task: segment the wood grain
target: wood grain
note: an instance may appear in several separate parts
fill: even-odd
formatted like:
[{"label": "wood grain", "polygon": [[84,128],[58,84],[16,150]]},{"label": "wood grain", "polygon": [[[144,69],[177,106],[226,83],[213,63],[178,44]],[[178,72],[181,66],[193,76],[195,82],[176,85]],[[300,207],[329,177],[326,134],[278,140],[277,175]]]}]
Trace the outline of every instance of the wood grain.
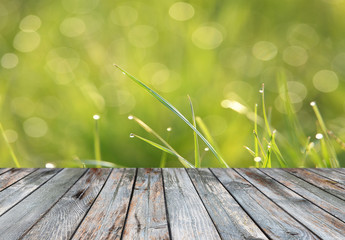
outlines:
[{"label": "wood grain", "polygon": [[236,169],[243,177],[256,187],[274,202],[305,226],[315,233],[318,236],[323,239],[341,239],[345,234],[345,223],[336,218],[313,204],[309,201],[292,191],[257,169]]},{"label": "wood grain", "polygon": [[0,168],[0,175],[10,170],[12,168]]},{"label": "wood grain", "polygon": [[91,239],[95,240],[102,239],[120,239],[123,229],[133,187],[136,171],[135,169],[114,169],[110,175],[105,185],[91,208],[74,235],[71,239]]},{"label": "wood grain", "polygon": [[12,185],[0,192],[0,216],[4,214],[8,210],[14,206],[24,198],[28,195],[33,192],[38,188],[61,170],[62,169],[39,169],[31,174]]},{"label": "wood grain", "polygon": [[311,171],[320,175],[324,177],[328,178],[341,184],[345,185],[345,175],[337,171],[332,169],[318,168],[316,169],[308,169],[308,171]]},{"label": "wood grain", "polygon": [[305,169],[283,169],[286,171],[310,183],[320,188],[325,191],[330,193],[343,200],[345,200],[345,185],[341,184],[336,181],[324,177],[318,174],[311,171],[309,171]]},{"label": "wood grain", "polygon": [[72,235],[91,206],[106,180],[111,170],[109,169],[97,169],[93,168],[88,170],[58,202],[34,225],[25,235],[22,239],[44,239],[48,240],[69,239]]},{"label": "wood grain", "polygon": [[138,171],[133,195],[130,206],[126,223],[124,230],[123,239],[141,239],[145,240],[152,239],[169,239],[169,234],[167,221],[162,178],[161,169],[138,169]]},{"label": "wood grain", "polygon": [[14,168],[7,171],[0,175],[0,191],[1,191],[14,183],[28,175],[38,169],[18,169]]},{"label": "wood grain", "polygon": [[261,169],[264,173],[273,178],[303,197],[307,199],[311,202],[335,216],[344,222],[345,222],[345,201],[342,200],[303,180],[293,175],[286,172],[281,169]]},{"label": "wood grain", "polygon": [[232,169],[212,169],[212,171],[220,181],[247,213],[255,222],[271,239],[284,239],[288,240],[293,239],[319,239],[315,235],[284,211],[252,185],[240,175]]},{"label": "wood grain", "polygon": [[188,169],[188,172],[194,185],[198,192],[214,223],[217,228],[219,233],[223,239],[233,239],[237,240],[242,239],[267,239],[267,238],[257,225],[253,221],[243,210],[235,200],[215,177],[208,169]]},{"label": "wood grain", "polygon": [[56,175],[45,184],[22,201],[13,208],[0,217],[0,233],[1,239],[8,240],[13,239],[17,239],[21,236],[39,220],[63,195],[84,173],[86,169],[65,169]]},{"label": "wood grain", "polygon": [[197,193],[190,179],[189,178],[185,169],[163,169],[164,182],[166,197],[169,221],[172,239],[203,239],[207,240],[214,239],[221,239],[204,206]]}]

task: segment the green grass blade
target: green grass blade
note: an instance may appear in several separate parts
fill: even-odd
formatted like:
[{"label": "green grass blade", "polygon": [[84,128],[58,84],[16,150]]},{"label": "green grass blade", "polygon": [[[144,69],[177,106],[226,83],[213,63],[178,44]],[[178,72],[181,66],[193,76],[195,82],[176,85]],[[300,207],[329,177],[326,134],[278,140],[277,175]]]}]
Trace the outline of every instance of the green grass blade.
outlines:
[{"label": "green grass blade", "polygon": [[209,129],[203,120],[198,116],[196,116],[196,122],[199,127],[206,138],[210,143],[216,150],[221,157],[221,154],[219,152],[219,148],[216,142],[212,136],[212,135]]},{"label": "green grass blade", "polygon": [[120,166],[115,164],[111,162],[95,160],[80,160],[84,165],[95,166],[99,167],[114,168],[122,167],[124,166]]},{"label": "green grass blade", "polygon": [[341,149],[345,151],[345,142],[340,139],[337,135],[335,135],[333,131],[328,130],[328,132],[329,136],[333,138],[339,145],[341,148]]},{"label": "green grass blade", "polygon": [[6,135],[5,134],[2,124],[0,122],[0,130],[1,132],[6,145],[9,151],[13,161],[14,162],[16,167],[19,168],[21,167],[17,158],[12,147],[9,142]]},{"label": "green grass blade", "polygon": [[134,116],[130,116],[129,119],[133,119],[134,120],[145,130],[160,140],[170,151],[174,153],[175,157],[176,155],[178,159],[185,167],[190,167],[194,168],[194,165],[193,165],[179,154],[177,152],[174,148],[157,133],[145,123],[141,120],[138,118]]},{"label": "green grass blade", "polygon": [[246,146],[243,147],[255,158],[256,157],[257,157],[255,152],[248,147]]},{"label": "green grass blade", "polygon": [[[100,118],[99,115],[95,115],[93,116],[94,122],[94,146],[95,160],[97,161],[101,161],[101,156],[100,143],[99,126],[98,122]],[[101,167],[99,166],[98,166],[96,167]]]},{"label": "green grass blade", "polygon": [[257,139],[259,148],[265,161],[264,162],[268,159],[267,158],[262,144],[258,137],[257,133],[254,131],[253,132],[256,139]]},{"label": "green grass blade", "polygon": [[186,117],[179,112],[176,108],[161,96],[142,82],[117,65],[113,65],[116,67],[129,78],[142,87],[149,93],[165,106],[186,123],[191,129],[197,133],[199,137],[200,137],[213,153],[222,166],[227,168],[229,167],[227,163],[224,160],[217,152],[214,148],[200,132],[188,121]]},{"label": "green grass blade", "polygon": [[[193,132],[194,138],[194,150],[195,166],[196,168],[200,168],[201,167],[200,156],[199,150],[198,137],[197,133],[195,131]],[[191,109],[193,122],[193,126],[196,128],[197,128],[196,123],[195,115],[193,106],[192,101],[189,95],[188,96],[188,97]]]},{"label": "green grass blade", "polygon": [[[166,163],[168,156],[166,152],[162,152],[162,154],[160,164],[160,168],[165,168],[166,164]],[[167,138],[167,142],[169,141],[171,130],[172,130],[171,127],[168,127],[167,130],[168,133]]]},{"label": "green grass blade", "polygon": [[325,145],[326,149],[323,150],[328,151],[328,155],[330,163],[330,166],[333,168],[338,168],[339,166],[339,162],[334,148],[329,137],[326,125],[325,124],[316,103],[315,102],[311,102],[310,104],[312,107],[317,118],[319,124],[324,136],[325,140]]},{"label": "green grass blade", "polygon": [[275,140],[276,130],[275,130],[272,132],[271,143],[272,150],[275,155],[276,156],[281,167],[287,167],[287,161],[286,161],[281,153],[279,148],[278,145],[277,145]]},{"label": "green grass blade", "polygon": [[260,92],[262,95],[262,104],[263,114],[266,130],[268,134],[268,135],[270,138],[272,134],[270,128],[269,123],[266,112],[265,100],[264,93],[264,84],[262,84],[262,90],[261,88]]},{"label": "green grass blade", "polygon": [[157,143],[140,136],[132,133],[131,132],[130,137],[135,137],[143,141],[160,150],[175,156],[175,153],[173,152],[169,149]]}]

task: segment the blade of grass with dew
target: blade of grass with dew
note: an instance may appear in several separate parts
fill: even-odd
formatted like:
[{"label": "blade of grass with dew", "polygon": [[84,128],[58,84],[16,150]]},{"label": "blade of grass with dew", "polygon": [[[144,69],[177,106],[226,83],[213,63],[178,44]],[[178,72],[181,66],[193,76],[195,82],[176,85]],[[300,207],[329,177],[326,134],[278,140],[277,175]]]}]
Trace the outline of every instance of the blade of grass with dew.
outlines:
[{"label": "blade of grass with dew", "polygon": [[[168,156],[166,152],[162,152],[162,154],[160,164],[160,168],[165,168],[166,164],[166,163]],[[170,134],[172,129],[173,128],[169,127],[167,129],[168,134],[167,137],[167,142],[169,142]]]},{"label": "blade of grass with dew", "polygon": [[203,141],[209,148],[213,153],[222,166],[223,167],[229,168],[228,164],[224,161],[224,160],[217,152],[214,148],[200,132],[190,123],[184,115],[183,115],[170,103],[157,93],[142,82],[117,65],[113,65],[118,68],[124,74],[140,86],[142,87],[149,93],[165,106],[186,123],[192,130],[196,132]]},{"label": "blade of grass with dew", "polygon": [[174,153],[174,152],[167,148],[159,144],[147,139],[132,133],[131,136],[135,137],[143,141],[160,150],[166,153],[168,153],[172,155],[177,157],[184,166],[184,167],[189,168],[194,168],[194,166],[192,165],[185,159],[179,155]]},{"label": "blade of grass with dew", "polygon": [[339,162],[334,148],[328,135],[327,128],[324,122],[320,112],[315,102],[311,102],[310,104],[312,107],[316,116],[321,129],[324,135],[325,139],[326,149],[329,153],[329,158],[330,164],[332,168],[338,168],[339,166]]},{"label": "blade of grass with dew", "polygon": [[243,147],[255,158],[256,157],[257,157],[255,152],[248,147],[246,146]]},{"label": "blade of grass with dew", "polygon": [[[96,161],[101,161],[101,156],[100,143],[99,128],[98,121],[100,118],[100,116],[99,115],[95,115],[93,116],[94,122],[94,149],[95,157]],[[99,166],[95,165],[97,166],[95,167],[101,167]]]},{"label": "blade of grass with dew", "polygon": [[[194,150],[195,166],[196,168],[200,168],[201,166],[199,150],[198,137],[198,136],[195,131],[193,132],[194,138]],[[188,97],[191,109],[192,115],[193,125],[196,129],[197,128],[196,123],[195,115],[193,106],[192,101],[189,95],[188,96]]]},{"label": "blade of grass with dew", "polygon": [[258,142],[259,148],[263,156],[264,160],[266,160],[266,157],[264,149],[262,144],[259,138],[258,137],[257,133],[254,131],[253,132],[253,133]]},{"label": "blade of grass with dew", "polygon": [[[257,112],[258,104],[255,104],[254,111],[254,130],[257,134],[258,131],[257,126]],[[254,158],[259,156],[258,146],[258,142],[256,137],[254,137],[254,143],[255,149]],[[256,167],[258,168],[259,166],[259,162],[256,162]]]},{"label": "blade of grass with dew", "polygon": [[20,168],[21,167],[17,158],[12,147],[9,142],[6,135],[2,125],[0,122],[0,130],[6,145],[8,149],[12,159],[16,167],[16,168]]},{"label": "blade of grass with dew", "polygon": [[262,95],[262,104],[263,114],[265,126],[268,136],[271,138],[272,133],[271,132],[270,128],[269,123],[266,112],[265,100],[264,93],[264,82],[262,85],[262,89],[259,91]]},{"label": "blade of grass with dew", "polygon": [[130,135],[131,137],[135,137],[145,142],[158,149],[162,151],[170,154],[176,156],[171,150],[157,143],[140,136],[132,133]]},{"label": "blade of grass with dew", "polygon": [[221,154],[219,152],[219,148],[216,142],[212,136],[212,135],[209,129],[205,123],[200,116],[196,116],[196,122],[199,127],[206,138],[210,143],[216,150],[221,157]]},{"label": "blade of grass with dew", "polygon": [[307,141],[304,148],[303,153],[303,166],[301,167],[305,167],[307,158],[308,157],[309,149],[310,141],[311,137],[309,136],[307,139]]},{"label": "blade of grass with dew", "polygon": [[186,167],[186,166],[194,168],[194,164],[193,166],[189,161],[184,158],[179,154],[177,152],[174,148],[157,133],[145,123],[141,120],[138,118],[134,116],[130,116],[129,119],[133,119],[134,120],[146,131],[154,136],[158,139],[170,150],[177,156],[179,161]]}]

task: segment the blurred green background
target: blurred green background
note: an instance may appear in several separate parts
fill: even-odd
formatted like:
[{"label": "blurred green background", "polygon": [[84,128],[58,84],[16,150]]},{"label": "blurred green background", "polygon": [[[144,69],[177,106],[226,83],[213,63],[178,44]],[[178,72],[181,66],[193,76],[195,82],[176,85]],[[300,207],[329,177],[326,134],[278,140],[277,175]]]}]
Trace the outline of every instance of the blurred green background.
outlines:
[{"label": "blurred green background", "polygon": [[[316,100],[328,127],[341,139],[345,139],[345,2],[341,0],[262,0],[192,1],[184,2],[151,0],[147,1],[53,0],[1,0],[0,5],[0,117],[6,136],[23,167],[44,167],[47,162],[59,167],[75,166],[75,159],[94,159],[93,140],[94,114],[99,114],[102,159],[124,166],[137,167],[158,167],[162,153],[137,139],[128,138],[131,132],[153,139],[134,122],[128,120],[128,115],[132,114],[140,118],[165,138],[167,127],[173,127],[169,141],[181,155],[193,162],[193,131],[157,101],[115,69],[113,63],[119,65],[160,93],[190,119],[191,115],[187,95],[191,95],[197,115],[204,120],[218,144],[222,154],[232,168],[254,166],[253,159],[242,145],[253,146],[253,123],[245,114],[254,110],[254,103],[260,103],[259,88],[265,83],[266,107],[272,107],[272,125],[283,135],[289,135],[285,122],[284,97],[280,94],[276,78],[277,72],[283,70],[287,76],[289,95],[305,133],[317,145],[315,135],[318,131],[315,116],[309,103]],[[0,167],[14,166],[3,138],[0,138]],[[203,166],[218,167],[218,163],[210,152],[203,152]],[[167,167],[181,167],[174,157],[168,157]],[[338,156],[343,166],[345,156],[342,150],[337,146]]]}]

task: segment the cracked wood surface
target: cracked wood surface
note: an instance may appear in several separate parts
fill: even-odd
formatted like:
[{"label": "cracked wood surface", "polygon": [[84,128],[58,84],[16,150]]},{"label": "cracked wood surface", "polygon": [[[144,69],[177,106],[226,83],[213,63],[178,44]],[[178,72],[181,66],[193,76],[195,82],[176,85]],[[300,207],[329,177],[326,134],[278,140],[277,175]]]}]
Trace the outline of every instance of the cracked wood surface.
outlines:
[{"label": "cracked wood surface", "polygon": [[27,239],[181,239],[345,239],[345,169],[162,169],[8,169],[0,169],[0,240]]}]

